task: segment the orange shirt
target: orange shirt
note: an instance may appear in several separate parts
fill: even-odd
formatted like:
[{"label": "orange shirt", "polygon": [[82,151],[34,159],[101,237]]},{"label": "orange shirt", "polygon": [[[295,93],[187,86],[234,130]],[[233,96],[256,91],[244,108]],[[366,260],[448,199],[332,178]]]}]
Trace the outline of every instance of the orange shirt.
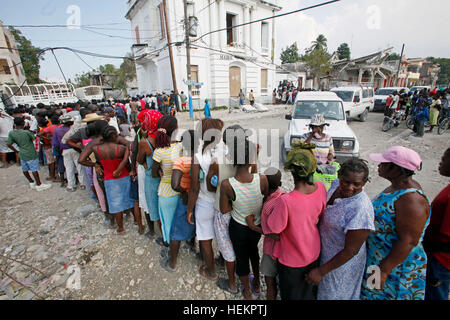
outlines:
[{"label": "orange shirt", "polygon": [[175,162],[172,169],[181,171],[183,174],[180,182],[180,186],[187,192],[189,192],[191,182],[190,171],[192,161],[192,157],[179,157]]}]

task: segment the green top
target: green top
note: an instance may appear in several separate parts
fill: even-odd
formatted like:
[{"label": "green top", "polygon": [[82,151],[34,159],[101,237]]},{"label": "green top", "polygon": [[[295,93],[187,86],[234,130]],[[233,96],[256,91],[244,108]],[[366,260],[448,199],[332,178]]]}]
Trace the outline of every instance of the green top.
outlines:
[{"label": "green top", "polygon": [[35,149],[33,141],[35,138],[33,134],[29,131],[25,130],[14,130],[9,133],[8,140],[8,145],[13,145],[15,142],[19,148],[19,155],[20,159],[24,161],[28,161],[36,159],[38,155]]}]

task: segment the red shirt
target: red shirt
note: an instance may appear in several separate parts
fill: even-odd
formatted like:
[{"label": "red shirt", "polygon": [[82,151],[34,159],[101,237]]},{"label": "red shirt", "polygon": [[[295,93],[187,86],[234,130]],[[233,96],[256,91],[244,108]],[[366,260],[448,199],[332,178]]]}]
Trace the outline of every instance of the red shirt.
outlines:
[{"label": "red shirt", "polygon": [[[450,184],[447,187],[443,189],[439,195],[433,201],[431,206],[432,212],[429,225],[426,231],[425,240],[431,243],[446,243],[450,246]],[[441,265],[450,270],[450,253],[433,252],[431,253]]]}]

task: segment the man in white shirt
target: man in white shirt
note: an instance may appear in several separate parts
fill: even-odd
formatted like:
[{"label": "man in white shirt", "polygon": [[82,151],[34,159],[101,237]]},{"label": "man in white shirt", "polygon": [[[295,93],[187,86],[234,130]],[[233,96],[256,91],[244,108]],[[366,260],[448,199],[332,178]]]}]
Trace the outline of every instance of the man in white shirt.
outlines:
[{"label": "man in white shirt", "polygon": [[393,98],[391,104],[390,109],[394,111],[397,110],[400,99],[400,97],[397,91],[396,90],[393,94]]}]

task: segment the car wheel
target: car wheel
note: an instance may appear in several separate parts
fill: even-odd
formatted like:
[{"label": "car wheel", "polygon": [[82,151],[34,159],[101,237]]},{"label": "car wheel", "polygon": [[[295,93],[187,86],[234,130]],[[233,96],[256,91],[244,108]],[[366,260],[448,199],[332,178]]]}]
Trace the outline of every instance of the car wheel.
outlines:
[{"label": "car wheel", "polygon": [[360,121],[362,122],[366,122],[367,120],[368,115],[369,111],[367,108],[359,117]]}]

